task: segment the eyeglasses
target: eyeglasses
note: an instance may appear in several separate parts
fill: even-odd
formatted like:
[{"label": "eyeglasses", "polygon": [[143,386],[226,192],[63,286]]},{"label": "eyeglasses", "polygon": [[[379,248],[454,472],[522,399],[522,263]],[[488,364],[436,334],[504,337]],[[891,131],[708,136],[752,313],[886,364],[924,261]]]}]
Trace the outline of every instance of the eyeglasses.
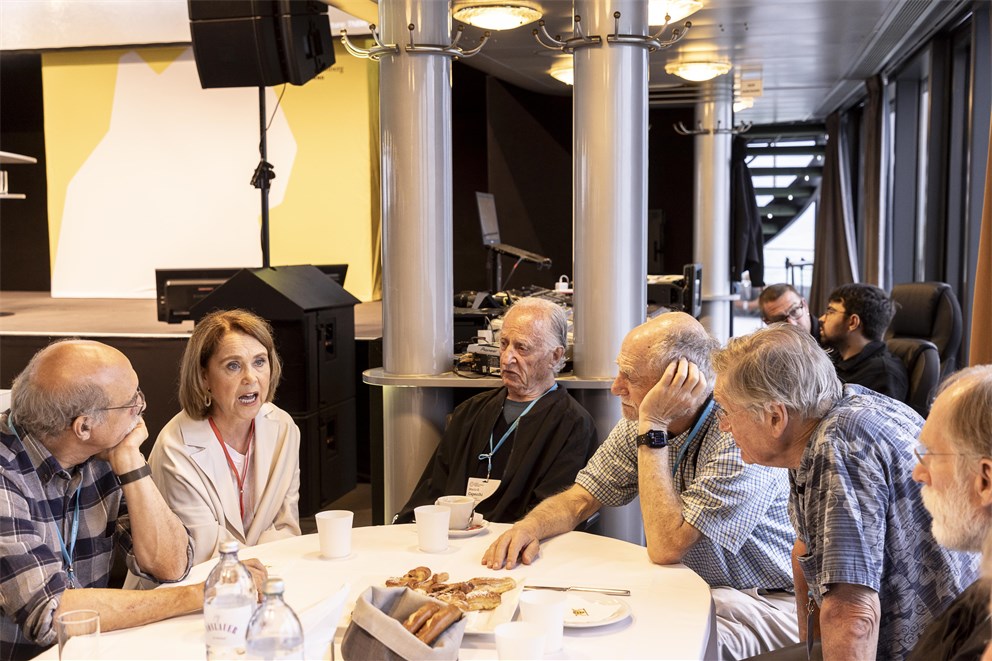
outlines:
[{"label": "eyeglasses", "polygon": [[763,316],[762,319],[765,324],[769,325],[776,323],[785,322],[789,320],[797,321],[806,313],[806,304],[804,299],[789,308],[785,313],[771,317]]},{"label": "eyeglasses", "polygon": [[928,466],[926,458],[933,456],[956,456],[980,458],[986,456],[984,455],[970,453],[948,452],[931,452],[921,443],[917,443],[914,448],[913,451],[919,463],[925,466]]},{"label": "eyeglasses", "polygon": [[733,412],[727,411],[726,409],[717,407],[714,415],[715,415],[718,425],[722,425],[725,421],[732,417],[749,410],[750,409],[743,409]]},{"label": "eyeglasses", "polygon": [[115,410],[132,409],[139,406],[138,414],[139,416],[145,412],[147,404],[144,396],[139,386],[136,391],[135,395],[132,399],[132,403],[126,405],[109,407],[98,408],[93,410]]},{"label": "eyeglasses", "polygon": [[834,314],[839,314],[844,315],[846,314],[844,310],[839,309],[828,306],[823,314],[823,318]]}]

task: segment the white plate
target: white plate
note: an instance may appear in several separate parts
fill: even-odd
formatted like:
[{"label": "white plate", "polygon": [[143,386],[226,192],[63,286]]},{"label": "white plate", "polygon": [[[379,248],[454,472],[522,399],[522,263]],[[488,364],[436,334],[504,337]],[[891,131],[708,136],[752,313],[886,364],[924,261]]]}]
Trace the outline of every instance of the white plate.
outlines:
[{"label": "white plate", "polygon": [[448,530],[449,538],[461,538],[470,537],[479,534],[484,531],[489,527],[490,523],[479,515],[476,515],[470,527],[464,530]]},{"label": "white plate", "polygon": [[564,626],[572,628],[583,628],[603,626],[623,620],[631,614],[631,608],[627,602],[617,597],[595,593],[567,592],[567,596]]},{"label": "white plate", "polygon": [[490,634],[494,633],[496,626],[503,623],[511,621],[516,611],[520,594],[523,590],[524,576],[513,576],[517,586],[512,590],[503,593],[500,606],[493,610],[477,611],[470,611],[465,614],[467,620],[465,634]]}]

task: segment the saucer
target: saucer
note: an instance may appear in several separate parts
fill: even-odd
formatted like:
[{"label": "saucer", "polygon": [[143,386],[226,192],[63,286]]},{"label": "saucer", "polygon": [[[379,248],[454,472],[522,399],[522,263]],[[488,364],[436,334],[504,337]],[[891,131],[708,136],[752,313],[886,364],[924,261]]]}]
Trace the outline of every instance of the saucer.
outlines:
[{"label": "saucer", "polygon": [[480,515],[477,514],[473,519],[472,524],[469,528],[462,530],[448,530],[449,538],[461,538],[470,537],[479,534],[484,531],[489,527],[489,522]]}]

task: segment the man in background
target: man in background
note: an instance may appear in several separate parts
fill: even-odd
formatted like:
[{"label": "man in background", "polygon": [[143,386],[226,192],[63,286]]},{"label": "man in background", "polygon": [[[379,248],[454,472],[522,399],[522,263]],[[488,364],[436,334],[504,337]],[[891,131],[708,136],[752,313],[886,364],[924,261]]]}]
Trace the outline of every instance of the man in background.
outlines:
[{"label": "man in background", "polygon": [[902,360],[889,352],[883,338],[894,314],[894,304],[883,290],[872,285],[853,283],[840,286],[830,294],[826,310],[820,318],[820,341],[823,346],[834,350],[836,372],[842,382],[861,385],[900,401],[905,401],[908,391],[908,377],[906,367]]},{"label": "man in background", "polygon": [[794,287],[786,283],[777,283],[765,287],[762,291],[758,300],[762,321],[767,325],[778,323],[785,323],[801,327],[811,334],[815,340],[820,341],[819,321],[810,313],[807,301],[798,292]]}]

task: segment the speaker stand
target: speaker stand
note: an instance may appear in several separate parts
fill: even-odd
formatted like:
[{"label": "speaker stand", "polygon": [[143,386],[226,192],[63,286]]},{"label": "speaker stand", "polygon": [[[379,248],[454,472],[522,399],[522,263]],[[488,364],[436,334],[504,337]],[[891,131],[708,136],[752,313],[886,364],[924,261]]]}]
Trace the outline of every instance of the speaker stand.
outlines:
[{"label": "speaker stand", "polygon": [[261,221],[260,238],[262,257],[262,268],[270,268],[269,229],[269,201],[268,197],[271,179],[275,177],[272,165],[267,162],[267,141],[266,108],[265,98],[266,90],[265,86],[259,86],[259,95],[260,141],[259,145],[260,160],[250,183],[261,191]]}]

